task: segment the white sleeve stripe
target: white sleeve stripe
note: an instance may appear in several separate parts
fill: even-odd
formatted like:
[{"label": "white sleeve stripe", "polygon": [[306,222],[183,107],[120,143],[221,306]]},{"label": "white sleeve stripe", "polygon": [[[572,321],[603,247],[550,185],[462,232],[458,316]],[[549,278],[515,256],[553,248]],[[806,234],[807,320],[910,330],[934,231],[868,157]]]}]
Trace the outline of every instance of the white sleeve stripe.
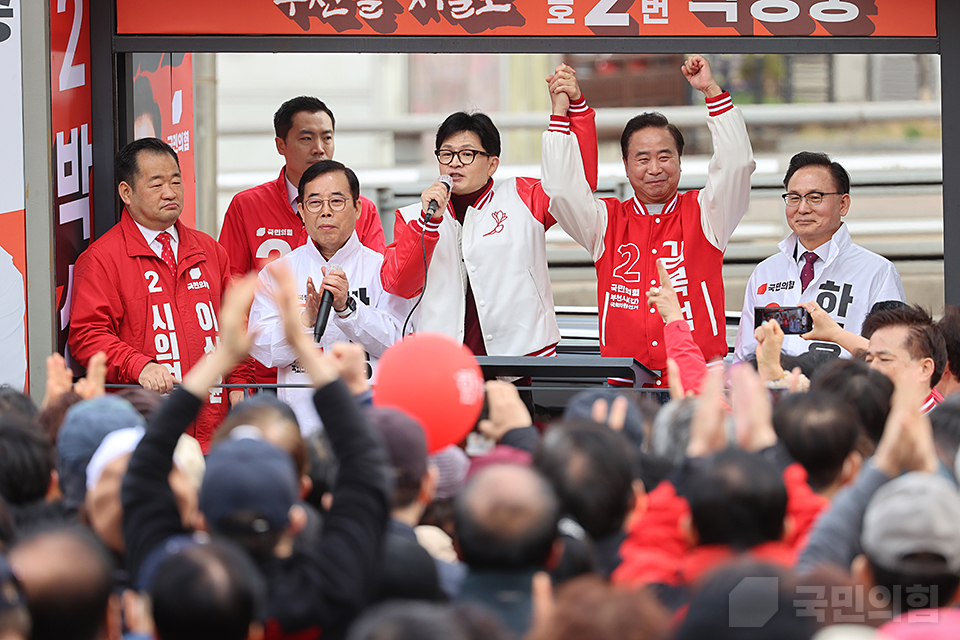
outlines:
[{"label": "white sleeve stripe", "polygon": [[434,231],[440,228],[441,220],[434,220],[431,216],[428,220],[425,211],[417,221],[422,231],[424,228],[428,231]]}]

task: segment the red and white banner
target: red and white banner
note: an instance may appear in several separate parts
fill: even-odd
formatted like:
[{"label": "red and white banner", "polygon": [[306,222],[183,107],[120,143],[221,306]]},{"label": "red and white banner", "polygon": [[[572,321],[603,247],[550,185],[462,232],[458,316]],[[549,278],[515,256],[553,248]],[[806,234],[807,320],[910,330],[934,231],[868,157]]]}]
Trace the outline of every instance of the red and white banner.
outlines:
[{"label": "red and white banner", "polygon": [[21,390],[27,387],[27,325],[25,287],[26,278],[25,255],[25,188],[24,177],[20,0],[0,0],[0,97],[0,150],[0,224],[0,326],[0,382]]},{"label": "red and white banner", "polygon": [[835,36],[936,37],[936,0],[706,0],[454,0],[243,0],[164,0],[162,11],[145,11],[143,0],[117,0],[117,29],[119,34],[314,35],[495,36],[675,36],[700,37],[759,36]]},{"label": "red and white banner", "polygon": [[180,220],[191,227],[196,228],[195,165],[193,137],[194,129],[192,53],[133,54],[133,101],[134,139],[146,137],[157,137],[171,145],[178,155],[184,192],[184,204]]},{"label": "red and white banner", "polygon": [[24,284],[27,280],[23,167],[23,90],[20,41],[20,0],[0,0],[0,96],[0,149],[4,149],[0,156],[0,301],[0,357],[0,384],[7,384],[17,389],[25,389],[27,385],[27,305]]},{"label": "red and white banner", "polygon": [[53,208],[55,235],[55,254],[54,261],[57,310],[55,322],[58,338],[58,348],[62,353],[66,349],[67,329],[69,325],[72,270],[77,258],[90,242],[92,225],[91,169],[92,165],[91,118],[89,2],[85,0],[51,0],[50,9],[52,153],[54,167]]}]

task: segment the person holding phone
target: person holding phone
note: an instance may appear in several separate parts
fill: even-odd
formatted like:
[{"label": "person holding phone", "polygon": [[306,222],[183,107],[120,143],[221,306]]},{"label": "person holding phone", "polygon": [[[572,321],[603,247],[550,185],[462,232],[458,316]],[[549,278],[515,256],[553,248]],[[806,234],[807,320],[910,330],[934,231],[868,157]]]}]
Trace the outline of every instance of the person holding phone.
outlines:
[{"label": "person holding phone", "polygon": [[[760,307],[804,306],[814,317],[814,326],[820,309],[850,333],[859,335],[863,320],[875,302],[892,300],[905,301],[905,296],[898,272],[890,261],[853,243],[843,220],[851,206],[850,177],[846,170],[826,154],[803,151],[792,157],[784,179],[785,216],[792,233],[778,245],[780,251],[759,264],[748,281],[734,355],[735,362],[744,360],[756,351],[755,324],[755,308]],[[848,357],[850,352],[839,344],[822,340],[809,334],[784,336],[783,352],[792,356],[809,351],[828,351]]]}]

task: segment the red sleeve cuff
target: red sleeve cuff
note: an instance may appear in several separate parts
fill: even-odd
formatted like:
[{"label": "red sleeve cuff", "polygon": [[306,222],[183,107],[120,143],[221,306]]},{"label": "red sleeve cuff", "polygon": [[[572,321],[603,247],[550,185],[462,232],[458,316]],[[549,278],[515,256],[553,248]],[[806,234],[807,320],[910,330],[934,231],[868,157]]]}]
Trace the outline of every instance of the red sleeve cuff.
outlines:
[{"label": "red sleeve cuff", "polygon": [[733,108],[733,103],[729,92],[725,91],[714,98],[707,98],[706,103],[708,110],[708,114],[712,117],[720,115],[729,111]]},{"label": "red sleeve cuff", "polygon": [[588,107],[584,96],[581,93],[581,98],[575,102],[571,102],[568,108],[568,114],[579,115],[588,112]]},{"label": "red sleeve cuff", "polygon": [[422,212],[420,219],[418,220],[420,227],[428,231],[436,231],[439,229],[442,219],[435,219],[429,216],[426,212]]},{"label": "red sleeve cuff", "polygon": [[566,116],[551,115],[548,131],[569,134],[570,132],[570,119]]}]

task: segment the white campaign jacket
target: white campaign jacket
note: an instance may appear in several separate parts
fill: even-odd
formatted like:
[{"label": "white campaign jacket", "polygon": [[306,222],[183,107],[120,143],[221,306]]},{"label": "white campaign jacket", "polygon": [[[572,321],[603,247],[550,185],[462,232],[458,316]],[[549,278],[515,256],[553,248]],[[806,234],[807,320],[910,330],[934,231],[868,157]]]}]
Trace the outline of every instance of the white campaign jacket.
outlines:
[{"label": "white campaign jacket", "polygon": [[[747,283],[742,315],[737,336],[734,359],[740,362],[755,352],[757,343],[754,337],[754,306],[796,306],[801,302],[815,301],[847,330],[859,334],[865,317],[875,302],[891,300],[905,301],[904,292],[898,272],[890,261],[853,243],[845,223],[838,230],[828,242],[826,259],[815,264],[815,278],[802,293],[800,285],[800,267],[794,257],[798,242],[797,234],[793,233],[778,245],[780,252],[766,259],[757,266]],[[849,352],[832,343],[806,341],[797,335],[786,335],[782,347],[784,353],[794,355],[813,350],[828,350],[849,358]]]},{"label": "white campaign jacket", "polygon": [[[444,333],[462,342],[464,338],[465,299],[468,273],[475,300],[486,351],[492,355],[529,355],[560,341],[547,265],[544,227],[518,192],[517,179],[511,178],[482,197],[475,207],[468,208],[462,227],[450,210],[439,225],[439,237],[431,260],[422,301],[413,318],[415,330]],[[421,219],[422,214],[420,202],[398,210],[405,222]]]},{"label": "white campaign jacket", "polygon": [[[322,266],[339,265],[346,273],[351,294],[357,302],[357,310],[347,318],[341,318],[332,310],[319,347],[328,350],[334,343],[348,341],[360,344],[367,351],[371,374],[379,357],[399,338],[402,325],[412,303],[383,291],[380,279],[382,255],[362,245],[355,231],[344,246],[327,262],[312,241],[292,251],[278,261],[286,264],[294,274],[300,299],[305,299],[307,278],[311,276],[318,287],[323,277]],[[277,284],[268,269],[262,269],[258,278],[260,282],[249,316],[249,328],[257,331],[250,353],[266,367],[279,367],[278,383],[310,384],[309,376],[301,370],[294,351],[285,338],[278,310],[271,296]],[[319,429],[321,424],[312,402],[313,389],[281,389],[277,396],[292,406],[298,418],[302,432],[306,435]],[[304,327],[304,333],[312,333],[314,329]]]}]

